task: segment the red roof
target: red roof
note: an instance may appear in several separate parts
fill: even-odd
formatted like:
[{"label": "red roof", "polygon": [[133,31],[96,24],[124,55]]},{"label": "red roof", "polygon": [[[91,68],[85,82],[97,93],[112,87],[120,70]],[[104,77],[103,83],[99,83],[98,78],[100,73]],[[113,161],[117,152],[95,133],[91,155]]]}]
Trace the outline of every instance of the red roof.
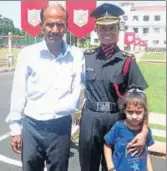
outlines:
[{"label": "red roof", "polygon": [[138,11],[161,11],[165,10],[166,12],[166,6],[142,6],[138,7],[135,7],[135,10]]}]

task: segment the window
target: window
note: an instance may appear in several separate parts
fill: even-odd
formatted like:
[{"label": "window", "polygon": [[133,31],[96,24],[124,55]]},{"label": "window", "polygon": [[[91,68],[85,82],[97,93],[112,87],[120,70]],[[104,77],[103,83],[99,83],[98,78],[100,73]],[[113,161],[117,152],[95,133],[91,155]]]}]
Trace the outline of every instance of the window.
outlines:
[{"label": "window", "polygon": [[98,39],[94,39],[94,43],[99,43],[99,40]]},{"label": "window", "polygon": [[135,11],[135,7],[133,5],[131,8],[131,11]]},{"label": "window", "polygon": [[121,7],[127,6],[127,4],[123,3],[121,3]]},{"label": "window", "polygon": [[133,28],[134,32],[137,33],[138,33],[138,28]]},{"label": "window", "polygon": [[160,29],[158,28],[154,28],[154,33],[160,33]]},{"label": "window", "polygon": [[132,21],[139,21],[139,17],[136,15],[134,16],[133,17]]},{"label": "window", "polygon": [[128,16],[124,15],[126,16],[123,16],[123,18],[126,22],[128,20]]},{"label": "window", "polygon": [[153,40],[153,45],[155,45],[159,44],[159,40]]},{"label": "window", "polygon": [[143,28],[143,34],[148,34],[149,32],[149,28]]},{"label": "window", "polygon": [[155,21],[160,21],[160,15],[155,15],[154,18]]},{"label": "window", "polygon": [[147,43],[148,43],[148,40],[143,40]]},{"label": "window", "polygon": [[128,29],[128,26],[125,26],[125,31],[129,30]]},{"label": "window", "polygon": [[143,16],[143,21],[149,21],[149,17],[150,16],[147,15]]}]

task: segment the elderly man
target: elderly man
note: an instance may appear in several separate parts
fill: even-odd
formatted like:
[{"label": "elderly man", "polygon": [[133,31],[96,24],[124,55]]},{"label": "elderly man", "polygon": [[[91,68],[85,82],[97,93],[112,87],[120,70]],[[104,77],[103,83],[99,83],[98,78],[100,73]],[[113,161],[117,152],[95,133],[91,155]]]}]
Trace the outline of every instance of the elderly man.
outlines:
[{"label": "elderly man", "polygon": [[62,6],[54,4],[49,4],[41,13],[41,29],[44,35],[44,40],[41,42],[25,48],[20,52],[14,76],[11,100],[11,109],[7,119],[11,129],[11,148],[17,153],[22,153],[23,171],[43,171],[45,160],[48,170],[49,171],[67,171],[70,147],[71,129],[72,118],[71,114],[75,112],[77,108],[81,85],[82,56],[83,57],[82,51],[74,47],[71,47],[62,39],[67,29],[67,19],[68,17],[66,12]]},{"label": "elderly man", "polygon": [[[100,42],[100,47],[94,49],[90,49],[85,51],[86,68],[86,88],[85,92],[86,102],[83,110],[83,114],[81,119],[80,134],[79,145],[80,159],[81,171],[98,171],[101,159],[104,159],[103,154],[104,136],[109,130],[115,122],[121,119],[122,117],[121,113],[118,107],[119,98],[122,98],[123,93],[131,86],[134,85],[143,89],[147,88],[147,84],[144,79],[136,62],[132,55],[125,52],[121,51],[117,45],[117,43],[119,32],[119,28],[120,16],[124,14],[124,11],[120,8],[114,5],[106,3],[98,7],[92,12],[91,16],[95,18],[96,29]],[[137,152],[141,152],[144,146],[147,135],[148,130],[147,125],[147,119],[146,117],[141,133],[137,136],[134,139],[129,145],[130,149],[129,152],[132,152],[134,154]],[[102,170],[107,171],[107,169],[104,160],[102,160]],[[127,71],[128,71],[126,75],[122,73],[125,67]]]}]

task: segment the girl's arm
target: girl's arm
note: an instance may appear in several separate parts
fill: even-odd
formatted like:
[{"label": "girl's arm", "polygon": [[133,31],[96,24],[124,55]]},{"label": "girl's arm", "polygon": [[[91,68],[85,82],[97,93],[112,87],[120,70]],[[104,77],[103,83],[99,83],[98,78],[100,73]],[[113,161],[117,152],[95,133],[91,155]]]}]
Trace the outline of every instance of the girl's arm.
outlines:
[{"label": "girl's arm", "polygon": [[107,166],[108,170],[112,169],[110,170],[112,170],[114,171],[115,169],[113,170],[113,167],[114,169],[114,165],[112,159],[112,151],[111,147],[110,147],[106,144],[104,144],[104,154]]},{"label": "girl's arm", "polygon": [[153,169],[150,155],[148,153],[147,158],[147,171],[153,171]]}]

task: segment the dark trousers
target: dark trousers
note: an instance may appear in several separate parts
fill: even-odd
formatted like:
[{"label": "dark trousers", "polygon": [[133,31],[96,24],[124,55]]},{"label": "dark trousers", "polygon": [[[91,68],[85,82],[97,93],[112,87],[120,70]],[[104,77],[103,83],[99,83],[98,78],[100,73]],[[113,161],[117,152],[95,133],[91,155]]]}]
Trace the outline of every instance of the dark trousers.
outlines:
[{"label": "dark trousers", "polygon": [[123,116],[119,113],[112,114],[103,112],[104,113],[90,111],[89,109],[85,109],[82,116],[81,121],[80,129],[79,146],[79,157],[80,161],[81,171],[99,171],[100,162],[102,166],[102,171],[107,171],[103,150],[104,142],[104,136],[110,129],[115,122],[123,118]]},{"label": "dark trousers", "polygon": [[48,171],[67,171],[68,169],[68,163],[70,151],[71,124],[72,122],[71,116],[66,116],[58,119],[45,121],[39,121],[34,119],[27,116],[25,116],[23,120],[22,142],[22,156],[23,170],[26,171],[43,171],[44,169],[44,163],[46,160],[46,163]]}]

